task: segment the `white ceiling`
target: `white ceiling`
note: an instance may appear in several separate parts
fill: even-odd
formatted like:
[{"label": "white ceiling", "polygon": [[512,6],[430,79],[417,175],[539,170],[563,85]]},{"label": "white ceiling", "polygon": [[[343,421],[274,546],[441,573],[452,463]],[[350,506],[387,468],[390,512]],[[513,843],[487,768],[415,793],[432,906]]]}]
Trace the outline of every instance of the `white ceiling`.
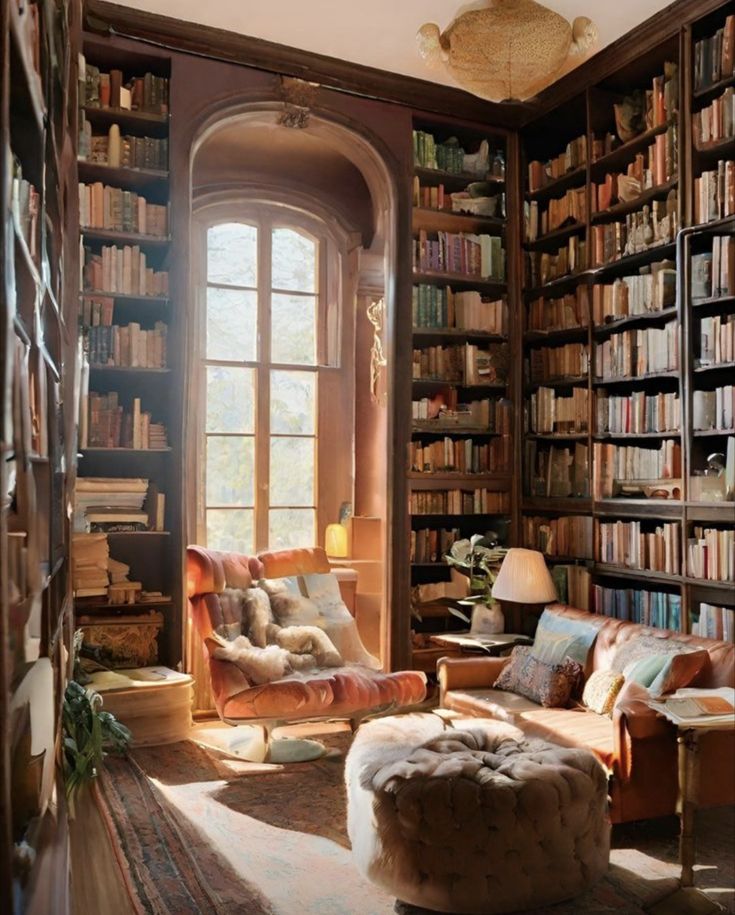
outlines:
[{"label": "white ceiling", "polygon": [[[487,5],[484,1],[462,4],[456,0],[205,0],[117,0],[127,6],[235,32],[389,71],[451,85],[454,80],[442,69],[428,69],[418,55],[415,40],[416,31],[424,22],[435,22],[444,30],[459,11]],[[548,0],[546,5],[572,21],[576,16],[587,15],[598,25],[601,49],[670,4],[671,0],[614,0],[602,3],[589,0]]]}]

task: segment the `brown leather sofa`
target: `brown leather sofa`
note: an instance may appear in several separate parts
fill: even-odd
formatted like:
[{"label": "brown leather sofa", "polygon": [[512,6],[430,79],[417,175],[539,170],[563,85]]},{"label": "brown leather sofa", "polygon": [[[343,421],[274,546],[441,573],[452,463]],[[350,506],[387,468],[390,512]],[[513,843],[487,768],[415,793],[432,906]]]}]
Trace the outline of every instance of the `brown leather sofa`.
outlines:
[{"label": "brown leather sofa", "polygon": [[[668,815],[676,812],[678,785],[677,733],[675,726],[654,712],[645,702],[646,690],[625,689],[610,718],[583,708],[544,708],[517,694],[491,688],[508,658],[443,658],[438,663],[441,706],[469,716],[487,716],[510,722],[527,732],[563,745],[585,747],[596,753],[610,773],[611,820],[616,823]],[[675,640],[685,646],[707,649],[711,660],[692,686],[704,687],[735,686],[735,646],[731,643],[645,627],[637,624],[610,618],[605,620],[587,657],[586,676],[595,670],[608,669],[616,649],[625,642],[643,635]],[[701,806],[735,804],[735,730],[725,733],[708,732],[700,736],[700,768],[699,802]],[[552,605],[551,611],[570,618],[600,621],[600,617],[571,607]]]},{"label": "brown leather sofa", "polygon": [[249,682],[244,672],[232,662],[211,656],[217,645],[213,638],[213,631],[225,622],[226,602],[222,594],[229,588],[241,589],[253,587],[258,579],[327,573],[331,571],[325,552],[320,548],[287,550],[262,554],[257,557],[190,546],[187,550],[187,591],[191,618],[203,642],[210,670],[212,691],[217,711],[222,719],[231,723],[294,721],[324,718],[343,718],[358,719],[366,713],[412,705],[425,699],[426,681],[424,674],[414,671],[387,673],[356,663],[336,668],[324,668],[258,685]]}]

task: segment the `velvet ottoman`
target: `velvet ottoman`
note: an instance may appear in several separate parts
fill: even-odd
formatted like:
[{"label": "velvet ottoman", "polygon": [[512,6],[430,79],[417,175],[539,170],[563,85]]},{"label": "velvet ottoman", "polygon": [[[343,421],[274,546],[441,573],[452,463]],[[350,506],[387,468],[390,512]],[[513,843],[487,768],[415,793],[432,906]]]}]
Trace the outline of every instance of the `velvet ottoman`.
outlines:
[{"label": "velvet ottoman", "polygon": [[348,796],[348,828],[354,859],[361,873],[403,902],[444,913],[501,913],[532,909],[571,898],[583,892],[607,872],[610,828],[607,812],[607,776],[598,759],[588,750],[562,747],[523,735],[519,729],[503,723],[477,719],[461,721],[461,729],[449,726],[434,714],[385,717],[361,726],[347,756],[345,774]]}]

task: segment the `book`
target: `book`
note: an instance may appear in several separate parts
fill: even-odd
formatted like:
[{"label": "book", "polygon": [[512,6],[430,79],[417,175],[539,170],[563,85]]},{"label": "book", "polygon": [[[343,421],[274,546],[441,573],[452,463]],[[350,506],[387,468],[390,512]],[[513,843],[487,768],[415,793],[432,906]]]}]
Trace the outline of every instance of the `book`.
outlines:
[{"label": "book", "polygon": [[729,715],[735,713],[735,706],[725,698],[721,696],[708,696],[700,695],[696,696],[677,698],[666,698],[665,703],[667,708],[681,718],[687,718],[700,717],[704,715]]}]

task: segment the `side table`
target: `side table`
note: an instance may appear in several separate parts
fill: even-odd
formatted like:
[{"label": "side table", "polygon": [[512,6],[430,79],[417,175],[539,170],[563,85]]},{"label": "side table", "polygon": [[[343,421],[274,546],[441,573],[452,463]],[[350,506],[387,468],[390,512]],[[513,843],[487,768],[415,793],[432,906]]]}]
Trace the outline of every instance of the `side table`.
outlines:
[{"label": "side table", "polygon": [[694,868],[696,855],[695,834],[695,814],[697,809],[700,774],[699,740],[702,733],[713,731],[734,730],[735,723],[723,722],[703,722],[699,724],[693,721],[677,725],[679,798],[678,809],[680,820],[680,851],[681,874],[679,888],[649,908],[650,915],[679,915],[686,912],[695,915],[726,911],[721,905],[708,897],[695,887]]},{"label": "side table", "polygon": [[430,640],[439,646],[455,650],[459,649],[461,653],[474,654],[480,653],[490,656],[498,656],[517,645],[532,644],[533,640],[524,635],[515,633],[500,633],[492,636],[480,637],[474,637],[466,633],[442,633],[430,635]]}]

